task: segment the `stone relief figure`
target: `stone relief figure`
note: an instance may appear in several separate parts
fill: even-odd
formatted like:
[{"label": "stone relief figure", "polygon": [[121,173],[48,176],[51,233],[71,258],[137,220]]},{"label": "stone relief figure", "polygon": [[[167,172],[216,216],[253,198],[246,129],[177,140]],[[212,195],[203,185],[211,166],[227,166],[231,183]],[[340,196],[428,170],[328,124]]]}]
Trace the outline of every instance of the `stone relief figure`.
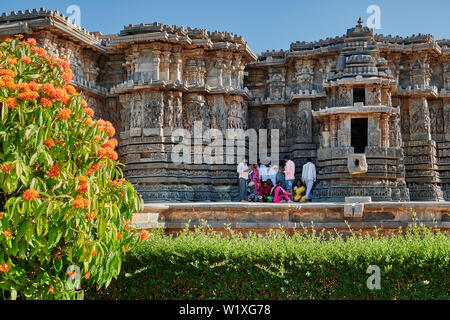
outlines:
[{"label": "stone relief figure", "polygon": [[184,128],[189,129],[193,127],[195,121],[202,121],[204,129],[210,128],[210,124],[209,108],[207,104],[205,103],[205,99],[202,95],[198,94],[189,94],[185,96],[182,114]]},{"label": "stone relief figure", "polygon": [[367,104],[370,105],[381,105],[382,101],[381,92],[379,88],[374,87],[367,90],[368,95]]},{"label": "stone relief figure", "polygon": [[432,104],[434,105],[430,105],[429,112],[430,110],[430,116],[431,132],[434,133],[443,133],[444,129],[444,115],[443,110],[441,105],[437,104]]},{"label": "stone relief figure", "polygon": [[143,114],[142,109],[142,105],[141,101],[133,99],[130,103],[130,128],[142,128],[142,120]]},{"label": "stone relief figure", "polygon": [[417,85],[420,87],[429,87],[431,78],[430,66],[428,62],[428,55],[425,53],[415,58],[412,63],[410,69],[411,82],[413,86]]},{"label": "stone relief figure", "polygon": [[430,120],[429,116],[427,112],[424,112],[423,108],[416,108],[416,109],[411,119],[411,133],[425,133],[429,132],[430,128],[429,126]]},{"label": "stone relief figure", "polygon": [[183,110],[181,92],[178,96],[177,94],[174,100],[174,126],[177,128],[183,128]]},{"label": "stone relief figure", "polygon": [[144,115],[143,120],[143,128],[153,128],[162,127],[164,120],[164,103],[163,92],[148,92],[143,94]]},{"label": "stone relief figure", "polygon": [[301,60],[296,62],[295,67],[294,81],[297,85],[297,89],[300,90],[311,90],[313,89],[314,67],[314,62],[310,60]]},{"label": "stone relief figure", "polygon": [[352,97],[351,90],[352,92],[351,88],[343,87],[342,86],[338,88],[338,97],[337,106],[347,106],[352,105],[353,98]]},{"label": "stone relief figure", "polygon": [[310,131],[309,111],[304,109],[303,109],[298,112],[295,123],[296,123],[295,127],[297,135],[301,136],[305,136],[309,135]]},{"label": "stone relief figure", "polygon": [[409,127],[410,122],[409,109],[406,107],[401,107],[400,116],[401,114],[401,125],[402,133],[405,134],[409,134],[410,132],[410,125]]},{"label": "stone relief figure", "polygon": [[207,102],[210,107],[210,110],[211,128],[222,130],[226,130],[227,128],[227,112],[224,100],[222,96],[210,96],[207,98]]},{"label": "stone relief figure", "polygon": [[166,107],[164,110],[164,125],[170,127],[174,127],[174,123],[173,119],[174,115],[174,108],[173,103],[174,101],[172,92],[169,92],[166,97]]}]

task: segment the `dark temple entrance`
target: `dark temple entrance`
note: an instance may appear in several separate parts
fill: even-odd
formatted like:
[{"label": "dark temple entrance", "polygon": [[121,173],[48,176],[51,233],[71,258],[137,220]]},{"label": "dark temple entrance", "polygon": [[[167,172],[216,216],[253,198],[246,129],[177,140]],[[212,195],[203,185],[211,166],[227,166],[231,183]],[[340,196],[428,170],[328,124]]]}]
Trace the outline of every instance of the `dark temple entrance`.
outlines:
[{"label": "dark temple entrance", "polygon": [[363,88],[353,88],[353,102],[356,103],[363,103],[365,106],[365,89]]},{"label": "dark temple entrance", "polygon": [[354,149],[354,153],[365,153],[365,148],[368,142],[368,118],[356,118],[351,120],[351,145]]}]

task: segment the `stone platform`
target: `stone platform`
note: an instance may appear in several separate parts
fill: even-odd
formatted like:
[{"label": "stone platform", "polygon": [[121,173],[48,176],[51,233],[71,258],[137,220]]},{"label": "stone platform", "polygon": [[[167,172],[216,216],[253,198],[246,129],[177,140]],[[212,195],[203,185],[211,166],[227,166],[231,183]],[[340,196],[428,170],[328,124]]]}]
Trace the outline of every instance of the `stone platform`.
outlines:
[{"label": "stone platform", "polygon": [[166,233],[175,233],[185,228],[188,222],[191,229],[206,223],[213,229],[223,231],[229,227],[234,230],[244,233],[253,232],[264,233],[271,229],[278,230],[282,229],[288,233],[313,228],[318,230],[337,231],[348,233],[350,226],[355,232],[368,233],[373,233],[376,227],[383,234],[395,233],[408,227],[413,221],[413,211],[417,218],[427,226],[431,227],[435,226],[444,231],[450,232],[450,202],[374,202],[364,203],[362,216],[349,216],[345,209],[346,203],[287,203],[283,204],[261,203],[216,202],[212,203],[158,203],[146,204],[142,213],[134,214],[133,223],[139,229],[165,228]]}]

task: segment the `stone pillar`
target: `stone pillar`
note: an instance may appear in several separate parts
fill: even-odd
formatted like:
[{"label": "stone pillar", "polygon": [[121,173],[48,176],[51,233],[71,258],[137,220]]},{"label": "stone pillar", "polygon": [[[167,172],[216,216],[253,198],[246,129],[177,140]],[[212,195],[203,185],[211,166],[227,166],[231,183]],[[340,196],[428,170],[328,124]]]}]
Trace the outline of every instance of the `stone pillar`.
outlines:
[{"label": "stone pillar", "polygon": [[331,147],[337,147],[337,116],[335,115],[331,115],[330,120],[330,127],[331,143]]},{"label": "stone pillar", "polygon": [[338,116],[338,128],[339,126],[338,133],[338,143],[339,147],[350,147],[351,145],[351,120],[349,116],[347,115],[342,115],[342,114]]},{"label": "stone pillar", "polygon": [[385,113],[381,114],[380,120],[381,140],[381,146],[386,148],[389,147],[389,129],[388,131],[389,126],[388,119],[389,119],[389,115]]},{"label": "stone pillar", "polygon": [[297,125],[294,131],[297,136],[296,141],[300,143],[312,143],[312,102],[309,98],[305,100],[301,100],[298,105],[296,114],[297,118],[294,122]]},{"label": "stone pillar", "polygon": [[381,139],[380,120],[380,114],[374,114],[368,117],[368,146],[371,147],[377,147],[381,146]]},{"label": "stone pillar", "polygon": [[161,66],[160,75],[160,80],[167,81],[171,80],[170,79],[170,52],[166,52],[168,51],[162,53],[162,57],[160,65]]},{"label": "stone pillar", "polygon": [[410,99],[409,108],[410,132],[410,141],[404,141],[406,179],[410,192],[411,201],[436,201],[443,200],[443,193],[439,185],[440,181],[437,163],[437,156],[436,143],[431,137],[431,129],[428,105],[426,97],[416,97]]},{"label": "stone pillar", "polygon": [[161,59],[159,57],[155,57],[153,60],[154,64],[154,71],[152,80],[159,81],[160,79],[160,63]]}]

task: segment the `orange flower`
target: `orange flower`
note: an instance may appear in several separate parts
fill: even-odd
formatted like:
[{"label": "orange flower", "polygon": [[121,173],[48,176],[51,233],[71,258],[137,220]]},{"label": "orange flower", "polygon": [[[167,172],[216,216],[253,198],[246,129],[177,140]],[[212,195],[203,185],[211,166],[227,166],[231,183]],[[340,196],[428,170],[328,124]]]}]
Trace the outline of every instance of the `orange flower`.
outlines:
[{"label": "orange flower", "polygon": [[40,103],[45,106],[50,107],[52,106],[52,100],[49,98],[47,98],[43,97],[42,99],[41,97]]},{"label": "orange flower", "polygon": [[31,58],[27,56],[25,56],[21,58],[21,61],[26,64],[29,64],[31,62]]},{"label": "orange flower", "polygon": [[84,122],[86,125],[90,126],[94,125],[94,121],[90,118],[86,118],[85,117]]},{"label": "orange flower", "polygon": [[76,89],[71,85],[67,85],[66,87],[65,85],[65,88],[68,94],[70,95],[74,95],[76,93]]},{"label": "orange flower", "polygon": [[149,234],[148,231],[145,230],[141,230],[140,235],[140,239],[143,240],[147,240],[149,238]]},{"label": "orange flower", "polygon": [[0,220],[4,218],[4,213],[2,212],[0,212]]},{"label": "orange flower", "polygon": [[47,174],[48,177],[53,178],[57,178],[60,174],[60,170],[57,164],[55,164],[55,165],[51,167],[51,168]]},{"label": "orange flower", "polygon": [[44,143],[44,145],[48,147],[49,148],[53,148],[55,145],[54,140],[51,138],[47,140]]},{"label": "orange flower", "polygon": [[77,190],[78,193],[82,193],[82,194],[87,192],[88,190],[88,181],[84,180],[82,182],[81,180],[81,185]]},{"label": "orange flower", "polygon": [[76,274],[76,272],[77,271],[73,270],[69,272],[66,272],[66,276],[74,278]]},{"label": "orange flower", "polygon": [[12,78],[16,77],[15,76],[15,72],[13,70],[7,69],[0,69],[0,76],[8,76]]},{"label": "orange flower", "polygon": [[3,263],[5,264],[1,264],[0,267],[0,272],[5,273],[5,274],[9,272],[10,268],[10,267],[9,263]]},{"label": "orange flower", "polygon": [[125,252],[129,250],[129,245],[125,246],[123,248]]},{"label": "orange flower", "polygon": [[94,110],[91,108],[85,108],[85,111],[87,115],[93,117],[94,115]]},{"label": "orange flower", "polygon": [[28,100],[35,99],[39,97],[39,93],[34,91],[26,91],[28,92],[19,93],[19,98],[22,100]]},{"label": "orange flower", "polygon": [[58,117],[59,119],[64,120],[70,118],[72,114],[72,111],[70,109],[66,108],[64,109],[58,113]]},{"label": "orange flower", "polygon": [[91,272],[87,271],[84,277],[86,281],[87,280],[89,279],[91,274],[89,273]]},{"label": "orange flower", "polygon": [[7,62],[9,65],[13,65],[17,64],[17,59],[15,58],[9,58],[8,57]]},{"label": "orange flower", "polygon": [[17,104],[17,99],[14,97],[10,97],[6,99],[6,103],[8,108],[12,110],[13,109],[14,109]]},{"label": "orange flower", "polygon": [[83,99],[81,103],[81,106],[85,108],[88,106],[87,102]]},{"label": "orange flower", "polygon": [[92,252],[92,256],[95,256],[98,252],[95,248]]},{"label": "orange flower", "polygon": [[100,164],[92,164],[90,169],[88,171],[88,176],[92,176],[92,174],[96,172],[100,167]]},{"label": "orange flower", "polygon": [[118,239],[122,239],[123,237],[123,235],[122,234],[118,232],[117,235],[117,236]]},{"label": "orange flower", "polygon": [[62,145],[60,146],[64,145],[64,140],[60,139],[59,138],[56,142],[60,145]]},{"label": "orange flower", "polygon": [[66,84],[70,83],[72,81],[73,77],[73,73],[71,69],[68,69],[63,72],[62,76]]},{"label": "orange flower", "polygon": [[25,201],[30,201],[38,198],[38,192],[34,189],[28,189],[23,193],[23,197]]},{"label": "orange flower", "polygon": [[94,141],[98,141],[97,142],[102,140],[103,139],[99,136],[97,134],[94,138]]},{"label": "orange flower", "polygon": [[41,86],[34,81],[28,83],[29,87],[32,91],[38,91],[40,87]]},{"label": "orange flower", "polygon": [[6,239],[10,238],[12,235],[10,231],[8,230],[4,231],[3,233]]},{"label": "orange flower", "polygon": [[113,138],[114,139],[111,139],[104,143],[103,146],[104,148],[108,148],[115,149],[113,148],[117,147],[118,143],[117,139]]},{"label": "orange flower", "polygon": [[61,101],[65,106],[70,99],[70,97],[65,89],[61,88],[57,88],[50,94],[51,98]]},{"label": "orange flower", "polygon": [[11,170],[12,166],[10,163],[6,163],[6,164],[1,165],[1,170],[4,172],[9,172]]},{"label": "orange flower", "polygon": [[85,202],[83,196],[79,195],[77,195],[75,200],[73,200],[72,205],[79,209],[83,209],[85,205]]},{"label": "orange flower", "polygon": [[34,46],[36,46],[36,40],[33,38],[28,38],[27,40],[27,44]]},{"label": "orange flower", "polygon": [[16,85],[16,89],[21,89],[19,90],[28,91],[26,92],[30,91],[29,84],[25,82],[21,82],[23,83],[19,83]]},{"label": "orange flower", "polygon": [[47,57],[47,52],[44,48],[35,46],[34,45],[31,49],[34,53],[42,57]]},{"label": "orange flower", "polygon": [[92,212],[90,213],[86,213],[86,216],[89,222],[90,221],[95,220],[96,216],[97,216],[96,212]]},{"label": "orange flower", "polygon": [[48,292],[54,295],[55,294],[54,291],[53,286],[50,286]]},{"label": "orange flower", "polygon": [[54,87],[51,83],[44,83],[42,86],[42,90],[48,94],[49,95],[53,95],[56,89]]}]

